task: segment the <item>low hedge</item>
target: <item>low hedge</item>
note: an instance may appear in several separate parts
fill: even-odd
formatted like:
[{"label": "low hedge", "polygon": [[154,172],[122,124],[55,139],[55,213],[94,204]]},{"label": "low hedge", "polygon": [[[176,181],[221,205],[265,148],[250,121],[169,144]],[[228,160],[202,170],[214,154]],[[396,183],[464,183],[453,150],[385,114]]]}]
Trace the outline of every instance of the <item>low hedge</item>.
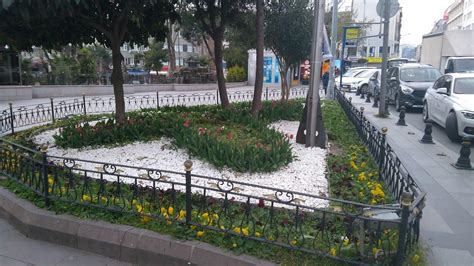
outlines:
[{"label": "low hedge", "polygon": [[129,112],[125,123],[117,124],[112,116],[99,121],[95,124],[81,121],[74,121],[60,128],[59,134],[54,136],[56,145],[65,148],[81,148],[89,146],[116,145],[138,141],[149,141],[165,136],[173,139],[174,143],[177,147],[184,148],[191,154],[207,161],[219,168],[226,166],[238,172],[268,172],[277,170],[291,162],[293,158],[288,137],[268,127],[269,123],[278,120],[294,120],[300,118],[303,107],[300,101],[291,101],[277,102],[264,102],[260,118],[256,120],[249,115],[249,103],[234,104],[229,110],[216,106],[180,107],[169,107]]}]

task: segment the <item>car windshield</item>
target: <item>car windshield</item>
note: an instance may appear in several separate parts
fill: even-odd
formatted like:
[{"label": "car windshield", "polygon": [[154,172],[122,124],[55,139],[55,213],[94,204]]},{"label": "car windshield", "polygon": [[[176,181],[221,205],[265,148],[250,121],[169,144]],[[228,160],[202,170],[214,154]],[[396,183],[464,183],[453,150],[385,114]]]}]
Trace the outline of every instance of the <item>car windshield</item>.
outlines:
[{"label": "car windshield", "polygon": [[365,70],[359,69],[353,69],[355,70],[350,70],[343,75],[343,77],[353,77],[364,71]]},{"label": "car windshield", "polygon": [[401,69],[400,74],[400,80],[404,81],[405,82],[433,82],[438,79],[441,75],[441,73],[437,70],[433,68],[409,68],[405,69]]},{"label": "car windshield", "polygon": [[454,60],[455,68],[455,72],[459,73],[462,72],[474,72],[474,59],[461,59],[457,60]]},{"label": "car windshield", "polygon": [[371,77],[374,73],[376,71],[366,71],[362,72],[357,75],[356,76],[356,77],[361,78],[367,78]]},{"label": "car windshield", "polygon": [[474,94],[474,77],[470,77],[466,78],[457,78],[455,81],[454,89],[454,93],[459,94]]}]

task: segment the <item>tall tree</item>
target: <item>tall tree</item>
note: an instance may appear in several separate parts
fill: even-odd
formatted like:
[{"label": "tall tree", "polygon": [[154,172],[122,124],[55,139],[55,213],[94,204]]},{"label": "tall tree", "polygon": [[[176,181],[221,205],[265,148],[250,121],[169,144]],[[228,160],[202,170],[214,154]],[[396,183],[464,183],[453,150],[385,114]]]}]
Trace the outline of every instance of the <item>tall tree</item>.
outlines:
[{"label": "tall tree", "polygon": [[227,27],[232,24],[234,19],[238,17],[241,12],[247,8],[246,0],[222,0],[218,1],[212,0],[186,0],[189,4],[188,7],[194,17],[197,21],[201,30],[209,36],[214,41],[213,57],[216,68],[216,72],[221,103],[223,107],[228,107],[230,104],[228,98],[223,68],[223,48],[224,34]]},{"label": "tall tree", "polygon": [[253,117],[258,117],[259,112],[262,107],[262,102],[263,78],[263,67],[264,45],[264,0],[256,0],[257,4],[256,6],[257,8],[256,20],[257,36],[256,61],[256,69],[254,91],[254,97],[253,97],[251,113]]},{"label": "tall tree", "polygon": [[95,83],[97,76],[97,65],[96,59],[93,54],[89,47],[83,47],[78,51],[77,56],[77,63],[78,73],[77,82],[80,84],[88,84]]},{"label": "tall tree", "polygon": [[299,62],[309,57],[310,53],[311,43],[313,14],[312,7],[309,0],[269,0],[265,14],[266,21],[265,32],[265,42],[267,47],[273,51],[279,64],[279,68],[281,79],[282,99],[289,99],[289,86],[286,79],[288,71],[291,66],[297,67]]},{"label": "tall tree", "polygon": [[144,53],[144,62],[145,60],[144,68],[148,70],[154,70],[159,71],[163,65],[163,60],[164,62],[167,57],[167,50],[163,49],[163,43],[161,42],[152,41],[150,44],[149,50]]},{"label": "tall tree", "polygon": [[147,44],[149,35],[163,40],[167,31],[166,20],[173,16],[173,1],[161,0],[117,0],[113,1],[97,0],[84,0],[66,1],[62,0],[34,1],[11,0],[4,2],[4,9],[0,13],[0,40],[13,40],[13,45],[20,49],[28,50],[33,45],[40,45],[47,48],[51,48],[70,43],[75,44],[92,43],[96,41],[112,49],[112,82],[114,89],[116,111],[115,115],[118,123],[122,123],[125,119],[125,106],[123,84],[122,62],[123,58],[120,49],[124,42],[140,44]]}]

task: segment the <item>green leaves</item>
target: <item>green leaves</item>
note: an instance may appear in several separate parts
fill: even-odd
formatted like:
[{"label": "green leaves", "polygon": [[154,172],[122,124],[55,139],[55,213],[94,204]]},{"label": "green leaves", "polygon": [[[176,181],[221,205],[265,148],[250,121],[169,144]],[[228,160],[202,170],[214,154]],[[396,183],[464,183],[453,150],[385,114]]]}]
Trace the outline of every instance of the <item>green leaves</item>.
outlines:
[{"label": "green leaves", "polygon": [[297,118],[301,116],[302,106],[299,101],[288,101],[284,102],[265,102],[261,118],[255,121],[249,114],[249,103],[234,104],[232,109],[222,109],[216,106],[178,107],[165,107],[158,110],[148,110],[129,113],[126,122],[118,125],[113,118],[98,122],[93,126],[79,120],[75,120],[61,128],[60,134],[54,136],[56,145],[65,148],[81,148],[87,146],[105,146],[128,143],[136,141],[148,141],[165,136],[175,139],[174,144],[178,147],[187,149],[189,153],[207,161],[219,168],[228,167],[239,172],[269,172],[277,170],[291,162],[293,158],[291,147],[287,139],[281,133],[267,127],[268,123],[277,120]]}]

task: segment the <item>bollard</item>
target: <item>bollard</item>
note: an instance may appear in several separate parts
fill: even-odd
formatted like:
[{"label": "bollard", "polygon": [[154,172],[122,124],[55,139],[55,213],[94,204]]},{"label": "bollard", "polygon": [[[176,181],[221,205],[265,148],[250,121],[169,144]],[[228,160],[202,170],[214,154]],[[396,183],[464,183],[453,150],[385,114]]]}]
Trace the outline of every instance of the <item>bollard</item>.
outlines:
[{"label": "bollard", "polygon": [[461,148],[460,152],[460,156],[455,164],[452,164],[455,168],[459,169],[474,170],[474,169],[471,164],[470,158],[471,150],[471,142],[469,138],[465,136],[463,139]]},{"label": "bollard", "polygon": [[360,99],[365,99],[365,95],[363,90],[362,89],[361,87],[360,92]]},{"label": "bollard", "polygon": [[396,124],[396,125],[401,126],[407,126],[405,119],[405,114],[406,110],[405,106],[402,106],[400,109],[399,119]]},{"label": "bollard", "polygon": [[368,103],[371,103],[371,97],[370,93],[367,93],[366,101],[364,102]]},{"label": "bollard", "polygon": [[191,180],[191,173],[193,164],[192,161],[188,160],[184,162],[185,172],[186,172],[185,177],[186,178],[185,182],[186,186],[185,195],[185,201],[186,217],[185,222],[186,220],[186,225],[190,225],[191,220],[192,208],[192,201]]},{"label": "bollard", "polygon": [[387,100],[385,100],[385,114],[388,115],[389,115],[389,109],[388,111],[389,105],[389,101]]},{"label": "bollard", "polygon": [[[361,92],[360,94],[360,90],[356,90],[356,91],[355,95],[358,96],[360,96]],[[349,90],[350,92],[350,87]]]},{"label": "bollard", "polygon": [[352,103],[352,97],[349,97],[349,102]]},{"label": "bollard", "polygon": [[378,96],[375,96],[374,98],[374,102],[372,106],[374,108],[378,108],[379,107],[378,103],[379,99]]},{"label": "bollard", "polygon": [[421,143],[428,144],[435,144],[432,138],[432,121],[430,118],[425,124],[424,134],[422,138],[419,142]]}]

